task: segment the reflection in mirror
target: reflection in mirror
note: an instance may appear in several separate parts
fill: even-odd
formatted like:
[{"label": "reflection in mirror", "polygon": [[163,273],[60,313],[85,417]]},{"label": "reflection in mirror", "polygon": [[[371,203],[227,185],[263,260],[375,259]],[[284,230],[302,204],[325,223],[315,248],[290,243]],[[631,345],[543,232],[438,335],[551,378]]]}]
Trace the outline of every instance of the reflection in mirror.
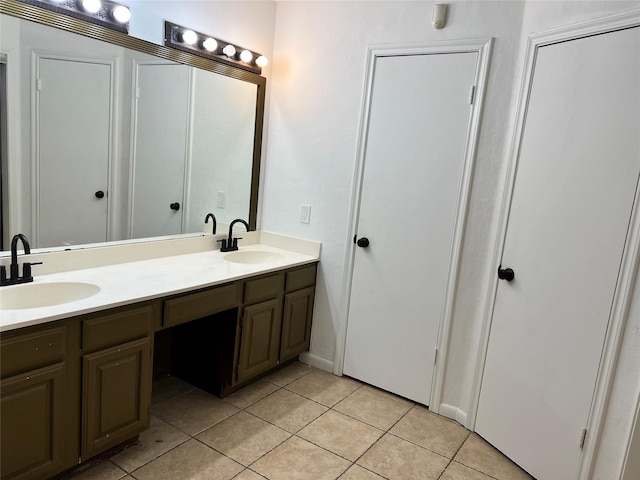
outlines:
[{"label": "reflection in mirror", "polygon": [[[227,224],[236,217],[248,217],[251,182],[256,86],[183,65],[152,62],[133,61],[137,88],[133,119],[133,153],[132,210],[130,229],[133,238],[202,231],[203,221],[208,212],[214,213],[219,222]],[[175,181],[183,177],[185,182]]]},{"label": "reflection in mirror", "polygon": [[64,246],[202,231],[206,213],[215,213],[221,231],[234,218],[247,218],[255,228],[256,168],[256,119],[261,126],[258,83],[219,74],[2,14],[0,52],[10,52],[6,57],[7,72],[20,72],[6,81],[8,98],[19,99],[19,108],[8,108],[8,134],[11,153],[3,156],[2,173],[10,179],[2,208],[10,214],[3,216],[4,239],[19,231],[27,234],[35,248]]}]

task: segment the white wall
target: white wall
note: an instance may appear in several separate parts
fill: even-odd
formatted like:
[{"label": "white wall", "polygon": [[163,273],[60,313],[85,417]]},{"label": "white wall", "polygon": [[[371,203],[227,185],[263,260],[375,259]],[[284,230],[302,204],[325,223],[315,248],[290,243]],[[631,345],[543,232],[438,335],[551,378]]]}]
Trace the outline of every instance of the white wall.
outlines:
[{"label": "white wall", "polygon": [[[443,398],[447,411],[464,423],[471,399],[471,390],[488,285],[495,272],[490,262],[496,240],[496,229],[515,111],[515,100],[521,78],[527,34],[639,7],[640,2],[566,1],[503,2],[499,1],[450,2],[447,26],[441,31],[430,28],[432,2],[341,2],[278,2],[271,84],[270,130],[264,162],[265,180],[262,192],[262,228],[323,242],[312,336],[311,359],[330,368],[345,328],[343,305],[345,259],[352,249],[348,221],[365,66],[366,49],[369,45],[433,41],[492,36],[495,40],[466,230]],[[636,300],[629,318],[624,345],[601,442],[594,478],[609,479],[623,465],[621,443],[628,435],[634,412],[630,405],[640,385],[640,294],[636,285]],[[397,222],[379,228],[395,228],[410,241],[412,219],[398,213]],[[299,222],[301,203],[312,204],[311,224]]]},{"label": "white wall", "polygon": [[[508,138],[511,95],[516,69],[523,4],[518,2],[475,2],[450,4],[447,28],[435,31],[431,26],[432,2],[279,2],[278,6],[272,88],[270,131],[266,162],[266,177],[263,195],[262,228],[323,241],[323,247],[312,339],[312,354],[333,361],[337,340],[344,331],[344,319],[341,313],[345,252],[351,247],[348,221],[359,119],[362,100],[366,50],[368,45],[419,42],[495,36],[495,42],[473,184],[467,236],[463,255],[461,285],[457,302],[452,350],[457,360],[451,362],[445,395],[447,403],[466,406],[474,360],[468,354],[477,342],[489,260],[494,241],[497,193],[500,188]],[[398,212],[397,223],[379,228],[396,228],[410,240],[412,220]],[[311,225],[299,224],[300,203],[312,204]]]}]

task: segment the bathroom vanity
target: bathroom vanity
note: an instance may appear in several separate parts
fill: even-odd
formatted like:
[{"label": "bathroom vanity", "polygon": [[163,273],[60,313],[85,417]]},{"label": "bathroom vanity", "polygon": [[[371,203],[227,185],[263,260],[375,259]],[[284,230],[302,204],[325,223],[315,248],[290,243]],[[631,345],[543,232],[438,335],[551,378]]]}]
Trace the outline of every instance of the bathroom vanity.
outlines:
[{"label": "bathroom vanity", "polygon": [[[49,478],[118,445],[131,441],[149,426],[149,411],[153,378],[172,373],[219,396],[225,396],[308,350],[319,252],[309,255],[263,245],[248,245],[225,261],[223,252],[211,251],[132,262],[47,275],[27,287],[73,280],[99,285],[101,292],[85,299],[45,308],[3,310],[1,342],[2,450],[2,479],[30,479]],[[116,273],[129,271],[126,280]]]}]

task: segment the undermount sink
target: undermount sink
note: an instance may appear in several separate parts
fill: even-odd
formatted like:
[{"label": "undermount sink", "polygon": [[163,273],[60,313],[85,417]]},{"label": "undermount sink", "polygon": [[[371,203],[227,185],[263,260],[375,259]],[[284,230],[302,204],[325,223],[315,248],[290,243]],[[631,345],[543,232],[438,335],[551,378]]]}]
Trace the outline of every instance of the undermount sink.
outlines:
[{"label": "undermount sink", "polygon": [[69,282],[57,282],[53,283],[32,283],[0,288],[0,309],[4,310],[17,309],[26,309],[57,305],[68,303],[84,299],[92,296],[96,294],[100,291],[100,287],[89,283]]},{"label": "undermount sink", "polygon": [[257,264],[281,261],[284,259],[284,255],[279,253],[274,252],[250,250],[238,251],[224,255],[224,260],[236,263],[249,264]]}]

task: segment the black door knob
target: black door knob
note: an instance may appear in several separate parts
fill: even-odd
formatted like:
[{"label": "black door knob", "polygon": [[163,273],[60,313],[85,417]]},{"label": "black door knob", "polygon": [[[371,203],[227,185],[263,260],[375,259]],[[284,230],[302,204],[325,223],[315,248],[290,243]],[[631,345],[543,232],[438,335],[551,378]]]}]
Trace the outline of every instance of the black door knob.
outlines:
[{"label": "black door knob", "polygon": [[171,210],[178,211],[180,208],[180,204],[177,202],[173,202],[175,203],[171,203],[170,206]]},{"label": "black door knob", "polygon": [[104,198],[105,194],[103,191],[96,191],[95,193],[95,197],[99,199],[100,199]]},{"label": "black door knob", "polygon": [[515,278],[515,274],[513,270],[510,268],[502,269],[499,265],[498,272],[498,278],[510,282]]},{"label": "black door knob", "polygon": [[369,238],[363,237],[359,239],[358,239],[356,243],[358,247],[364,248],[368,247],[370,243],[368,239]]}]

